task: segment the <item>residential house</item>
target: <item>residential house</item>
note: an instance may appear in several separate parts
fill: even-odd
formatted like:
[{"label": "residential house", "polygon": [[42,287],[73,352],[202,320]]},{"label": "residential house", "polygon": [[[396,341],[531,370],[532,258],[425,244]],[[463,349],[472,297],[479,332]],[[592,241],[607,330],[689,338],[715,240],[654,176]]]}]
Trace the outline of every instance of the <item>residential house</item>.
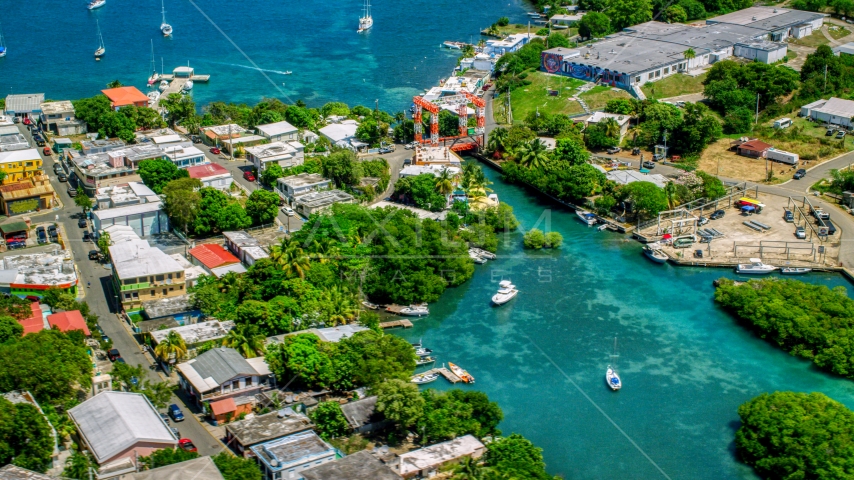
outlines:
[{"label": "residential house", "polygon": [[149,97],[135,87],[131,86],[122,86],[124,87],[113,88],[102,90],[102,93],[110,100],[112,108],[116,110],[125,106],[148,107]]},{"label": "residential house", "polygon": [[[49,308],[47,305],[43,305],[38,302],[30,302],[30,314],[25,318],[17,320],[18,322],[23,328],[23,335],[40,332],[51,327],[46,321],[43,311]],[[0,277],[4,276],[1,272]],[[2,283],[6,283],[5,279]]]},{"label": "residential house", "polygon": [[311,173],[303,173],[277,179],[276,190],[279,195],[290,203],[298,196],[306,194],[312,191],[328,190],[332,182],[319,174]]},{"label": "residential house", "polygon": [[0,185],[0,209],[7,217],[52,208],[54,204],[55,192],[48,177],[40,172],[35,176],[11,183]]},{"label": "residential house", "polygon": [[29,227],[28,222],[18,220],[14,220],[0,224],[0,234],[5,242],[18,241],[22,241],[27,238],[29,238]]},{"label": "residential house", "polygon": [[832,97],[827,100],[820,100],[801,107],[801,115],[808,116],[815,121],[842,126],[848,128],[854,127],[852,120],[854,117],[854,101]]},{"label": "residential house", "polygon": [[96,190],[110,186],[124,184],[139,178],[135,175],[141,161],[165,158],[164,150],[157,146],[149,143],[112,149],[107,151],[83,155],[75,151],[67,152],[66,156],[73,167],[75,175],[88,195],[94,195]]},{"label": "residential house", "polygon": [[439,468],[447,464],[458,462],[467,457],[478,459],[485,453],[485,446],[472,435],[466,435],[451,440],[401,454],[391,465],[392,469],[405,478],[411,478],[416,476],[431,477],[436,474]]},{"label": "residential house", "polygon": [[362,434],[381,429],[390,424],[381,413],[376,411],[377,396],[371,396],[341,405],[341,410],[352,430],[356,433]]},{"label": "residential house", "polygon": [[185,168],[210,163],[204,153],[194,146],[176,145],[163,148],[166,157],[170,160],[179,168]]},{"label": "residential house", "polygon": [[[152,342],[152,346],[156,346],[162,342],[173,332],[177,334],[183,339],[187,349],[187,359],[191,359],[197,356],[196,349],[207,342],[214,342],[218,344],[234,327],[234,321],[222,321],[213,319],[211,320],[169,328],[156,330],[149,332]],[[171,358],[166,361],[161,359],[162,363],[166,364],[175,363],[176,359]]]},{"label": "residential house", "polygon": [[161,202],[136,204],[102,210],[95,210],[92,215],[93,228],[97,232],[114,225],[129,226],[140,237],[169,232],[169,220]]},{"label": "residential house", "polygon": [[209,187],[224,191],[229,191],[233,182],[233,177],[230,171],[216,163],[210,163],[186,168],[190,177],[197,179],[202,183],[202,187]]},{"label": "residential house", "polygon": [[143,302],[142,306],[143,310],[143,316],[150,321],[171,319],[175,324],[169,326],[175,326],[192,324],[197,323],[202,316],[201,311],[193,306],[191,298],[189,294]]},{"label": "residential house", "polygon": [[42,174],[42,159],[39,153],[36,149],[31,148],[23,150],[5,151],[0,151],[0,168],[6,175],[2,183],[5,184],[15,183],[27,178],[31,178]]},{"label": "residential house", "polygon": [[110,391],[105,391],[68,410],[68,414],[75,426],[81,441],[101,467],[97,479],[108,478],[135,471],[138,457],[147,456],[160,449],[176,447],[178,441],[157,410],[144,395],[137,393]]},{"label": "residential house", "polygon": [[226,443],[234,448],[234,450],[245,457],[249,457],[253,455],[251,447],[298,433],[311,430],[314,426],[306,415],[294,412],[290,407],[259,415],[230,423],[225,426]]},{"label": "residential house", "polygon": [[266,480],[300,480],[304,478],[302,472],[308,469],[334,460],[338,457],[335,449],[323,440],[312,431],[305,431],[251,447],[251,449],[263,471]]},{"label": "residential house", "polygon": [[198,280],[203,276],[207,274],[203,268],[196,265],[194,265],[181,254],[171,254],[170,257],[174,259],[184,270],[184,277],[186,288],[189,289],[197,284]]},{"label": "residential house", "polygon": [[736,147],[738,154],[744,156],[758,158],[764,158],[767,152],[772,146],[769,144],[756,139],[742,143]]},{"label": "residential house", "polygon": [[180,296],[186,294],[184,268],[173,258],[157,248],[150,246],[146,240],[131,240],[110,246],[109,250],[113,265],[113,281],[116,290],[120,292],[120,298],[123,308],[129,312],[139,311],[142,307],[142,302],[159,299]]},{"label": "residential house", "polygon": [[336,190],[318,191],[312,192],[296,197],[293,202],[295,212],[305,217],[308,217],[313,214],[323,212],[329,210],[331,206],[337,203],[356,203],[355,197],[342,190],[334,189]]},{"label": "residential house", "polygon": [[404,178],[408,177],[417,176],[424,174],[430,174],[439,177],[444,170],[448,170],[449,174],[453,177],[455,177],[463,171],[457,167],[437,165],[409,165],[402,168],[399,174],[400,178]]},{"label": "residential house", "polygon": [[88,131],[86,123],[80,120],[76,119],[74,106],[71,101],[56,101],[52,102],[41,103],[41,109],[40,120],[45,130],[50,131],[57,135],[73,135],[84,134]]},{"label": "residential house", "polygon": [[485,54],[499,56],[519,50],[523,46],[528,43],[531,39],[535,38],[536,35],[524,33],[510,35],[504,39],[498,40],[487,40],[484,49]]},{"label": "residential house", "polygon": [[132,205],[160,202],[160,198],[148,187],[142,182],[132,181],[111,186],[98,188],[93,195],[97,209],[102,210],[117,208]]},{"label": "residential house", "polygon": [[386,480],[402,480],[401,476],[396,473],[389,467],[383,463],[368,451],[364,450],[320,465],[301,472],[304,480],[332,480],[355,479]]},{"label": "residential house", "polygon": [[68,332],[74,330],[80,330],[87,336],[92,335],[84,318],[79,310],[74,310],[72,311],[65,311],[48,315],[46,319],[51,327],[64,332]]},{"label": "residential house", "polygon": [[319,134],[325,138],[333,145],[354,150],[356,149],[356,145],[364,145],[356,137],[356,132],[359,124],[354,121],[345,121],[339,124],[331,124],[323,127],[318,130]]},{"label": "residential house", "polygon": [[204,456],[157,468],[127,474],[119,477],[119,480],[224,480],[223,476],[210,456]]},{"label": "residential house", "polygon": [[245,273],[246,269],[241,264],[239,259],[222,246],[217,244],[201,244],[188,251],[189,258],[192,264],[200,266],[209,274],[218,277],[222,276],[229,272],[241,273]]},{"label": "residential house", "polygon": [[237,138],[248,133],[246,129],[236,124],[227,124],[225,125],[202,127],[200,129],[200,133],[204,143],[210,146],[220,146],[220,143],[231,138]]},{"label": "residential house", "polygon": [[276,343],[283,343],[285,337],[307,333],[316,335],[321,341],[328,342],[338,342],[342,339],[351,337],[359,332],[371,330],[369,328],[355,324],[345,324],[334,327],[315,328],[269,337],[267,339],[267,344]]},{"label": "residential house", "polygon": [[0,152],[5,152],[19,150],[25,150],[31,147],[29,142],[25,136],[21,132],[16,125],[0,125]]},{"label": "residential house", "polygon": [[585,12],[574,14],[561,14],[553,15],[550,19],[551,25],[561,25],[572,26],[579,22],[584,16]]},{"label": "residential house", "polygon": [[255,167],[259,173],[267,169],[268,165],[277,164],[283,168],[287,168],[295,166],[302,165],[304,161],[304,146],[297,141],[291,141],[287,142],[277,142],[246,148],[247,158]]},{"label": "residential house", "polygon": [[620,129],[619,136],[619,140],[621,143],[624,136],[625,136],[628,130],[631,118],[631,116],[603,112],[597,111],[587,118],[586,125],[597,124],[606,120],[607,119],[612,119],[616,122]]},{"label": "residential house", "polygon": [[270,388],[270,384],[276,382],[263,357],[245,359],[233,348],[216,347],[184,363],[178,364],[179,382],[181,388],[195,400],[199,406],[203,404],[228,398],[245,397],[251,397],[263,390]]},{"label": "residential house", "polygon": [[41,104],[44,103],[45,96],[42,92],[35,94],[11,94],[6,96],[5,105],[5,111],[7,115],[22,118],[27,117],[35,121],[41,113]]},{"label": "residential house", "polygon": [[76,296],[78,291],[78,279],[73,261],[55,244],[55,250],[19,255],[9,255],[0,260],[2,267],[0,271],[0,292],[22,297],[29,296],[41,297],[48,288],[58,288],[71,295]]},{"label": "residential house", "polygon": [[225,239],[225,244],[229,250],[248,266],[250,266],[260,259],[270,257],[265,250],[261,247],[260,242],[245,231],[234,231],[232,232],[222,232]]},{"label": "residential house", "polygon": [[297,128],[285,121],[270,124],[260,125],[256,126],[257,133],[272,142],[282,142],[295,141],[299,140],[299,132]]}]

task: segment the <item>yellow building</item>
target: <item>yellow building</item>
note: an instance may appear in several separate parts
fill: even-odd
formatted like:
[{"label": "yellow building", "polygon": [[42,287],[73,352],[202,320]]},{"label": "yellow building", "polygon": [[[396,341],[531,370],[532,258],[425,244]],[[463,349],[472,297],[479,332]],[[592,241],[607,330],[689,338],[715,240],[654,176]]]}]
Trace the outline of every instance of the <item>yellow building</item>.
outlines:
[{"label": "yellow building", "polygon": [[0,170],[6,174],[3,184],[15,183],[21,180],[33,177],[37,175],[41,175],[42,163],[41,157],[36,149],[28,149],[24,150],[20,150],[0,152]]}]

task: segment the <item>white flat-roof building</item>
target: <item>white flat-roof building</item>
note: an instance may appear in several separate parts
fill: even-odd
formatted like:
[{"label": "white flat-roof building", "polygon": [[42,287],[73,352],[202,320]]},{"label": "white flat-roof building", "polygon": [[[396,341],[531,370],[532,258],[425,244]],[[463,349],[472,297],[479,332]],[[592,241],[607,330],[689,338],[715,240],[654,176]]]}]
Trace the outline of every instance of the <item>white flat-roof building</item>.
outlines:
[{"label": "white flat-roof building", "polygon": [[484,445],[472,435],[466,435],[451,440],[408,452],[400,455],[391,464],[392,469],[405,478],[410,478],[418,475],[429,478],[433,476],[442,465],[458,461],[466,457],[479,458],[484,454],[486,449]]},{"label": "white flat-roof building", "polygon": [[169,159],[179,168],[184,168],[209,163],[204,153],[204,152],[193,146],[174,145],[163,149],[166,156]]},{"label": "white flat-roof building", "polygon": [[283,168],[291,167],[303,164],[304,160],[304,146],[297,141],[274,141],[276,142],[246,148],[247,159],[253,164],[259,173],[265,171],[267,166],[274,163],[279,165]]},{"label": "white flat-roof building", "polygon": [[0,126],[0,152],[5,152],[30,149],[30,144],[24,135],[20,133],[17,126],[13,125],[8,126]]},{"label": "white flat-roof building", "polygon": [[319,133],[330,141],[331,144],[346,148],[354,149],[353,142],[360,143],[355,137],[358,125],[354,123],[341,123],[339,124],[331,124],[319,129]]},{"label": "white flat-roof building", "polygon": [[399,176],[402,178],[416,176],[424,174],[430,174],[439,177],[443,171],[447,169],[452,176],[460,175],[461,169],[457,167],[438,165],[408,165],[401,170]]},{"label": "white flat-roof building", "polygon": [[188,348],[188,358],[195,358],[195,346],[208,341],[223,339],[235,325],[233,321],[220,322],[219,320],[211,320],[202,322],[149,332],[155,345],[163,341],[172,331],[181,336]]},{"label": "white flat-roof building", "polygon": [[35,94],[13,94],[7,95],[5,103],[5,111],[8,115],[21,117],[28,116],[32,116],[34,120],[36,116],[41,113],[41,104],[44,103],[45,97],[44,93],[39,93]]},{"label": "white flat-roof building", "polygon": [[127,183],[98,188],[95,192],[94,196],[97,209],[103,210],[144,203],[155,203],[160,202],[160,198],[148,187],[143,182],[127,182]]},{"label": "white flat-roof building", "polygon": [[532,39],[536,37],[534,34],[521,33],[519,34],[513,34],[501,40],[487,40],[483,53],[499,56],[503,55],[507,53],[514,52],[518,50]]},{"label": "white flat-roof building", "polygon": [[96,232],[100,231],[107,227],[115,225],[122,225],[131,227],[140,238],[169,231],[169,220],[161,202],[152,203],[139,203],[120,207],[94,211],[92,216],[93,226]]},{"label": "white flat-roof building", "polygon": [[852,127],[852,117],[854,117],[854,101],[841,99],[836,97],[832,97],[827,100],[820,100],[804,106],[801,109],[801,114],[808,116],[816,121],[843,126],[848,128]]},{"label": "white flat-roof building", "polygon": [[630,124],[631,116],[627,115],[614,114],[605,112],[597,111],[587,118],[586,123],[588,124],[596,124],[610,118],[614,120],[619,125],[620,131],[620,141],[626,133]]},{"label": "white flat-roof building", "polygon": [[328,210],[334,203],[354,203],[355,199],[352,195],[341,190],[332,190],[316,191],[297,196],[293,201],[294,210],[306,218],[312,214]]},{"label": "white flat-roof building", "polygon": [[326,190],[330,187],[331,181],[319,174],[307,173],[299,174],[277,179],[276,190],[287,201],[292,202],[295,197],[306,194],[312,191]]},{"label": "white flat-roof building", "polygon": [[668,177],[658,174],[646,174],[631,170],[611,170],[606,173],[606,178],[620,185],[624,185],[639,181],[643,181],[652,183],[661,188],[664,188],[669,181]]},{"label": "white flat-roof building", "polygon": [[272,142],[278,142],[297,141],[299,138],[299,130],[289,123],[285,121],[273,123],[272,124],[258,125],[256,128],[258,134],[266,138]]},{"label": "white flat-roof building", "polygon": [[71,101],[56,101],[52,102],[41,103],[41,109],[40,120],[44,124],[44,128],[58,135],[74,135],[86,133],[87,129],[86,123],[75,118],[75,110]]},{"label": "white flat-roof building", "polygon": [[245,264],[250,265],[263,258],[268,258],[269,256],[260,245],[257,239],[253,237],[245,231],[234,231],[230,232],[223,232],[227,248]]}]

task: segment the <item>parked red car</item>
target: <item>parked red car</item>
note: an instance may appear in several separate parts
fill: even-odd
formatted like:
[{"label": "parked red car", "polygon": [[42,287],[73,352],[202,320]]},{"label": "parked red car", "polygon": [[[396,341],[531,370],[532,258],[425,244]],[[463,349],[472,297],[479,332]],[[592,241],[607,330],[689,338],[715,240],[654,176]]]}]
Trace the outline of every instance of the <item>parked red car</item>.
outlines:
[{"label": "parked red car", "polygon": [[43,155],[46,156],[50,156],[52,155],[52,151],[50,147],[44,147],[43,150]]},{"label": "parked red car", "polygon": [[221,153],[221,151],[220,149],[216,147],[212,147],[210,150],[210,152],[217,155]]},{"label": "parked red car", "polygon": [[184,450],[190,452],[197,452],[197,447],[193,444],[191,440],[186,438],[185,438],[178,440],[178,446]]},{"label": "parked red car", "polygon": [[253,182],[257,179],[251,171],[245,171],[243,175],[244,179]]}]

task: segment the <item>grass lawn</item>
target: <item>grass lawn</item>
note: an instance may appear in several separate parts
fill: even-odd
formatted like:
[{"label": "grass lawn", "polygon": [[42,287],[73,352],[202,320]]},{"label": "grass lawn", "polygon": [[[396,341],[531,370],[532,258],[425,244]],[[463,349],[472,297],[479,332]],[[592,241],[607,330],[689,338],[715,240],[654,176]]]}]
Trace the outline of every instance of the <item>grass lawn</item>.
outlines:
[{"label": "grass lawn", "polygon": [[703,92],[704,88],[702,83],[708,74],[704,73],[695,77],[683,74],[676,74],[655,82],[648,83],[641,88],[648,99],[655,99],[668,98],[687,94]]},{"label": "grass lawn", "polygon": [[604,108],[608,101],[613,99],[622,98],[629,99],[633,97],[623,89],[614,89],[610,87],[602,86],[597,86],[592,89],[580,95],[580,96],[587,104],[590,110],[593,111]]},{"label": "grass lawn", "polygon": [[[583,109],[578,102],[569,98],[574,90],[584,83],[580,80],[548,74],[539,71],[529,72],[527,79],[532,82],[530,85],[519,88],[511,92],[512,112],[516,122],[522,122],[528,114],[538,109],[542,113],[554,114],[559,113],[568,115],[583,113]],[[497,122],[506,123],[503,107],[506,96],[506,92],[494,100],[494,116]],[[560,91],[560,96],[548,96],[548,90],[556,90]]]},{"label": "grass lawn", "polygon": [[789,49],[786,55],[790,61],[798,57],[798,53],[796,51]]},{"label": "grass lawn", "polygon": [[847,28],[839,25],[832,25],[832,24],[828,26],[828,32],[832,38],[836,40],[846,36],[851,33]]},{"label": "grass lawn", "polygon": [[[528,33],[528,25],[516,24],[511,24],[504,27],[499,27],[498,29],[502,37],[513,34]],[[577,35],[579,29],[575,28],[570,28],[566,29],[552,29],[552,33],[562,34],[571,37]],[[530,28],[530,33],[535,35],[538,30],[546,27],[542,25],[531,23]]]},{"label": "grass lawn", "polygon": [[829,43],[829,40],[823,35],[821,31],[815,30],[811,35],[798,39],[792,39],[792,43],[805,46],[817,48],[819,46]]}]

